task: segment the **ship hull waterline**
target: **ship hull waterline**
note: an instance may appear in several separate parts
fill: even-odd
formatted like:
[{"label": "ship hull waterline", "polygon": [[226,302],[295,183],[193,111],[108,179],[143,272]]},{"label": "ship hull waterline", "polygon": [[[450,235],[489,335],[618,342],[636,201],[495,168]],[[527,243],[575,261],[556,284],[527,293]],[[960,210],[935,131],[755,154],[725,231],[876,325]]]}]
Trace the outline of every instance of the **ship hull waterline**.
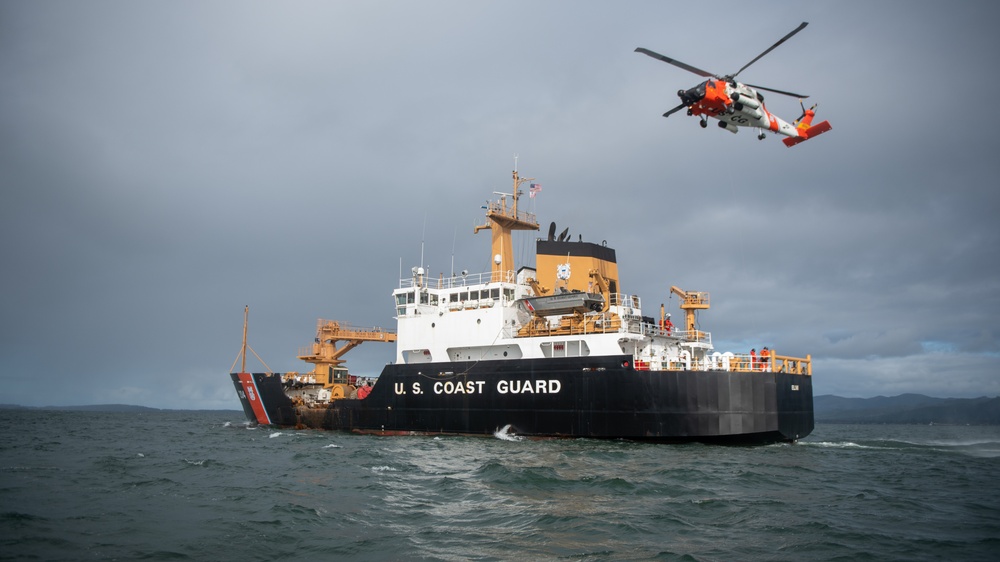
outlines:
[{"label": "ship hull waterline", "polygon": [[808,375],[759,371],[646,371],[634,369],[628,356],[386,365],[371,393],[363,400],[341,398],[321,407],[297,405],[287,396],[279,373],[230,373],[249,422],[280,427],[337,430],[384,435],[492,435],[506,426],[510,433],[529,438],[542,437],[621,439],[670,443],[694,442],[736,444],[753,444],[796,441],[810,434],[814,426],[812,382]]}]

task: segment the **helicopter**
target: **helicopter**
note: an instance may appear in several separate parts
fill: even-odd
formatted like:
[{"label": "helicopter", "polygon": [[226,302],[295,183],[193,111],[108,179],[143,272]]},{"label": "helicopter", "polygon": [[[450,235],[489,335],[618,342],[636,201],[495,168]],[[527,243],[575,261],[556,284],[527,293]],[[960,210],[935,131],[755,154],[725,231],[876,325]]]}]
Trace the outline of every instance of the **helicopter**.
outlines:
[{"label": "helicopter", "polygon": [[[634,50],[708,79],[692,88],[676,92],[682,103],[663,114],[665,118],[686,107],[688,116],[699,116],[702,129],[708,126],[708,117],[719,119],[719,127],[736,134],[739,127],[752,127],[758,129],[758,139],[763,140],[766,136],[764,131],[770,131],[786,136],[782,143],[790,147],[828,131],[832,128],[828,121],[812,125],[818,103],[807,109],[801,100],[809,96],[738,82],[736,76],[807,26],[809,22],[802,22],[798,27],[786,35],[741,68],[736,73],[720,76],[641,47]],[[758,91],[765,91],[799,98],[803,113],[791,124],[770,113],[764,105],[764,96]]]}]

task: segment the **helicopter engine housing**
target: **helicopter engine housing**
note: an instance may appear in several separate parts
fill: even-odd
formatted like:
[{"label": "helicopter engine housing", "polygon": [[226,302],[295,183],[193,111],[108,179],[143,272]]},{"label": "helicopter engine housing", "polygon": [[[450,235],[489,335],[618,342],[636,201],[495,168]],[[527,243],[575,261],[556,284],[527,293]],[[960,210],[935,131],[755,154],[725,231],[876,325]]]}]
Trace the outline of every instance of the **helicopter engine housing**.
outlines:
[{"label": "helicopter engine housing", "polygon": [[729,123],[725,121],[719,120],[719,127],[728,131],[735,134],[738,132],[738,127]]},{"label": "helicopter engine housing", "polygon": [[732,96],[733,102],[738,102],[742,104],[746,107],[757,109],[760,107],[760,102],[751,96],[750,96],[736,92]]}]

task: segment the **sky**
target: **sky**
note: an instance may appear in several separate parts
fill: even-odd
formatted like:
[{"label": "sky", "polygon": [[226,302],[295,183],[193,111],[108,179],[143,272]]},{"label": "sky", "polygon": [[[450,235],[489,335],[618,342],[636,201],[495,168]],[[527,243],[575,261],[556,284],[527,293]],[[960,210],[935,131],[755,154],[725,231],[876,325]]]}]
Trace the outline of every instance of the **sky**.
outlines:
[{"label": "sky", "polygon": [[[998,81],[1000,3],[991,2],[716,2],[709,13],[696,3],[560,1],[170,2],[36,2],[0,2],[0,401],[32,406],[123,403],[178,409],[239,409],[229,373],[241,349],[244,306],[250,306],[248,342],[271,370],[309,370],[295,355],[313,340],[318,317],[394,329],[392,294],[401,274],[422,261],[431,275],[490,270],[489,234],[472,234],[493,191],[509,191],[513,165],[544,188],[530,204],[546,232],[548,223],[617,250],[622,292],[641,295],[646,315],[657,315],[661,303],[681,317],[671,286],[711,293],[711,309],[698,315],[719,351],[747,352],[752,347],[813,359],[815,393],[861,398],[914,392],[943,397],[1000,396],[1000,207],[997,128],[990,116]],[[734,72],[805,20],[810,26],[740,74],[745,82],[808,95],[833,131],[790,149],[747,128],[734,135],[683,114],[661,117],[700,77],[633,51],[641,46],[721,75]],[[393,346],[368,342],[346,355],[352,373],[373,376],[395,356]],[[800,114],[798,99],[770,94],[767,109],[790,122]],[[533,233],[515,239],[516,260],[533,265]]]}]

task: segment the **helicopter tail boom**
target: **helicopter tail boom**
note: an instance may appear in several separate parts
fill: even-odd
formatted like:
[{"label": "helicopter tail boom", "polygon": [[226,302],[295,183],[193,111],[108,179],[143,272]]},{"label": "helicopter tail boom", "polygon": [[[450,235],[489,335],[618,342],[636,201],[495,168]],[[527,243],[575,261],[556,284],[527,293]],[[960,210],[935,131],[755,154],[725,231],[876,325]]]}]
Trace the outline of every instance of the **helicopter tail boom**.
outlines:
[{"label": "helicopter tail boom", "polygon": [[811,125],[807,123],[801,123],[797,128],[799,136],[795,137],[783,138],[783,142],[786,146],[790,147],[810,139],[823,133],[831,130],[832,128],[828,121],[824,121],[815,125]]}]

